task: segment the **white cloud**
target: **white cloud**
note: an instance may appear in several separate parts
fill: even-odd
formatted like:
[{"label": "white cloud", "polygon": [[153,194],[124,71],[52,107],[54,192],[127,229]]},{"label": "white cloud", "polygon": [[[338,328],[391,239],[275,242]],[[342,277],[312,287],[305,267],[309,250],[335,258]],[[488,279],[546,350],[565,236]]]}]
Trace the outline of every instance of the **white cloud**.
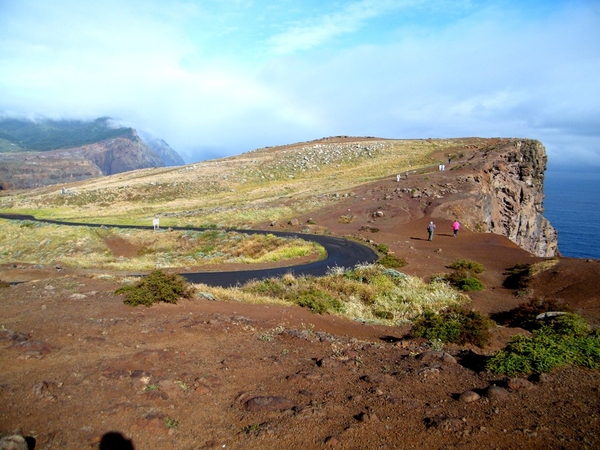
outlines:
[{"label": "white cloud", "polygon": [[274,54],[284,54],[293,53],[300,50],[310,50],[339,35],[355,31],[363,26],[367,20],[381,15],[392,9],[396,9],[414,2],[396,2],[388,0],[363,0],[357,2],[345,3],[340,10],[325,14],[292,24],[289,30],[273,36],[268,40]]}]

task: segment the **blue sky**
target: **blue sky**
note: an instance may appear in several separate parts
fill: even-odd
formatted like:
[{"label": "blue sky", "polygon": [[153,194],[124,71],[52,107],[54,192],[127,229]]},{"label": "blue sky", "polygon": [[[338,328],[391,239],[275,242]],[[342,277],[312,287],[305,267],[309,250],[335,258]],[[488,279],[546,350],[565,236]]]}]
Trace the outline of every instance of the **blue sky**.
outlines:
[{"label": "blue sky", "polygon": [[340,135],[375,136],[388,138],[519,137],[541,139],[548,151],[551,168],[600,168],[600,1],[498,0],[483,1],[373,0],[338,1],[318,0],[100,0],[0,0],[0,114],[17,116],[86,119],[109,116],[164,139],[189,162],[241,153],[258,148]]}]

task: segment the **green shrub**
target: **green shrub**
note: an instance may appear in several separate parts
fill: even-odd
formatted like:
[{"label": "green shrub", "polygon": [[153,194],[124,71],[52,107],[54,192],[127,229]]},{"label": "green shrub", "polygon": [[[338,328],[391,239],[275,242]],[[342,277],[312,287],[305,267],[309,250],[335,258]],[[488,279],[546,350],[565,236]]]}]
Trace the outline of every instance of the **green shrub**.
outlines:
[{"label": "green shrub", "polygon": [[446,279],[450,284],[458,289],[465,291],[480,291],[486,288],[481,281],[476,277],[471,275],[468,271],[462,270],[456,270],[451,273],[446,275]]},{"label": "green shrub", "polygon": [[279,297],[284,298],[287,293],[287,289],[281,279],[274,278],[270,278],[259,281],[254,284],[250,285],[248,291],[258,294],[273,297]]},{"label": "green shrub", "polygon": [[464,291],[480,291],[486,288],[483,284],[474,274],[484,273],[485,269],[483,265],[477,262],[463,259],[458,259],[448,266],[450,268],[455,270],[445,276],[446,280],[453,286]]},{"label": "green shrub", "polygon": [[458,259],[448,266],[448,267],[452,269],[465,271],[470,272],[477,274],[483,273],[485,270],[484,266],[480,263],[474,261],[462,259]]},{"label": "green shrub", "polygon": [[442,315],[428,310],[415,320],[410,334],[414,337],[423,337],[431,341],[435,341],[438,340],[446,343],[450,342],[454,343],[459,341],[460,337],[460,332],[461,326],[459,321],[455,320],[448,320]]},{"label": "green shrub", "polygon": [[486,362],[486,368],[495,373],[511,376],[519,374],[544,373],[552,371],[556,367],[572,364],[595,369],[600,368],[600,334],[596,332],[590,333],[589,328],[583,318],[574,314],[567,314],[553,319],[534,332],[531,337],[521,336],[515,336],[504,349],[498,352]]},{"label": "green shrub", "polygon": [[576,314],[568,314],[557,316],[551,320],[548,326],[552,333],[570,338],[576,338],[587,337],[590,333],[590,329],[584,318]]},{"label": "green shrub", "polygon": [[378,244],[376,248],[378,252],[384,255],[388,255],[389,249],[389,247],[385,244]]},{"label": "green shrub", "polygon": [[148,307],[158,302],[163,302],[175,304],[179,298],[190,298],[193,293],[193,289],[184,278],[177,274],[170,274],[160,270],[156,270],[148,275],[143,277],[136,284],[124,286],[116,290],[116,294],[125,294],[124,303],[132,306],[143,305]]},{"label": "green shrub", "polygon": [[474,277],[469,277],[467,278],[462,278],[456,283],[456,287],[464,291],[482,291],[485,287],[482,282],[478,279]]},{"label": "green shrub", "polygon": [[322,291],[313,288],[299,293],[296,302],[299,306],[309,308],[314,313],[319,314],[323,314],[330,311],[340,311],[342,307],[341,302],[337,299]]},{"label": "green shrub", "polygon": [[378,263],[383,266],[387,268],[398,268],[406,266],[408,263],[403,259],[398,258],[395,256],[388,253],[384,256],[378,260]]},{"label": "green shrub", "polygon": [[489,341],[491,337],[489,329],[492,324],[492,321],[478,312],[459,308],[449,308],[439,313],[435,313],[431,311],[425,311],[414,323],[410,334],[414,337],[423,337],[431,341],[437,340],[447,343],[454,343],[463,345],[469,343],[483,348]]}]

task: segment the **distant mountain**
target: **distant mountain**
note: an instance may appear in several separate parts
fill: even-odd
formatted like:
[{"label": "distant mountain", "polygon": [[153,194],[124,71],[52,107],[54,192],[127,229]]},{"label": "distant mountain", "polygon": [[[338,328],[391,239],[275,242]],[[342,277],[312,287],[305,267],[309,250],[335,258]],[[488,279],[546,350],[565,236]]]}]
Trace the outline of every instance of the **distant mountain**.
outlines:
[{"label": "distant mountain", "polygon": [[30,121],[19,119],[0,119],[0,189],[17,189],[37,187],[80,180],[145,168],[184,165],[184,160],[164,140],[145,134],[143,139],[135,129],[127,127],[116,127],[110,118],[104,117],[91,121],[59,120]]},{"label": "distant mountain", "polygon": [[140,132],[140,137],[151,149],[155,151],[165,164],[165,166],[177,166],[184,165],[185,163],[182,157],[167,144],[163,139],[157,138],[146,133]]}]

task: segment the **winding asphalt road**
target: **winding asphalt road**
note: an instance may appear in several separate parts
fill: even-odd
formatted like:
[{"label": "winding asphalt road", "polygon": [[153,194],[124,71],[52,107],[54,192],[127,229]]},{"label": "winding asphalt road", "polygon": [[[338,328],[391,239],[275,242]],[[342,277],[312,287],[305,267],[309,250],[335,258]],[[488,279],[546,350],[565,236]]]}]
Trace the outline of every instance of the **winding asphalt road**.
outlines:
[{"label": "winding asphalt road", "polygon": [[[213,286],[230,287],[243,284],[250,280],[277,277],[290,273],[296,276],[308,275],[317,276],[325,275],[330,268],[337,267],[351,268],[360,263],[372,263],[378,260],[377,254],[370,248],[362,244],[341,238],[328,236],[276,231],[256,230],[224,229],[222,231],[233,231],[246,234],[270,234],[282,237],[297,238],[318,243],[325,248],[327,255],[325,259],[302,265],[256,270],[224,272],[210,272],[180,273],[184,278],[193,283],[201,283]],[[0,214],[0,218],[12,220],[27,220],[69,226],[108,227],[138,229],[153,229],[153,226],[114,225],[56,221],[44,219],[38,219],[30,215],[8,214]],[[205,228],[169,227],[175,230],[186,230],[205,231],[210,229]]]}]

